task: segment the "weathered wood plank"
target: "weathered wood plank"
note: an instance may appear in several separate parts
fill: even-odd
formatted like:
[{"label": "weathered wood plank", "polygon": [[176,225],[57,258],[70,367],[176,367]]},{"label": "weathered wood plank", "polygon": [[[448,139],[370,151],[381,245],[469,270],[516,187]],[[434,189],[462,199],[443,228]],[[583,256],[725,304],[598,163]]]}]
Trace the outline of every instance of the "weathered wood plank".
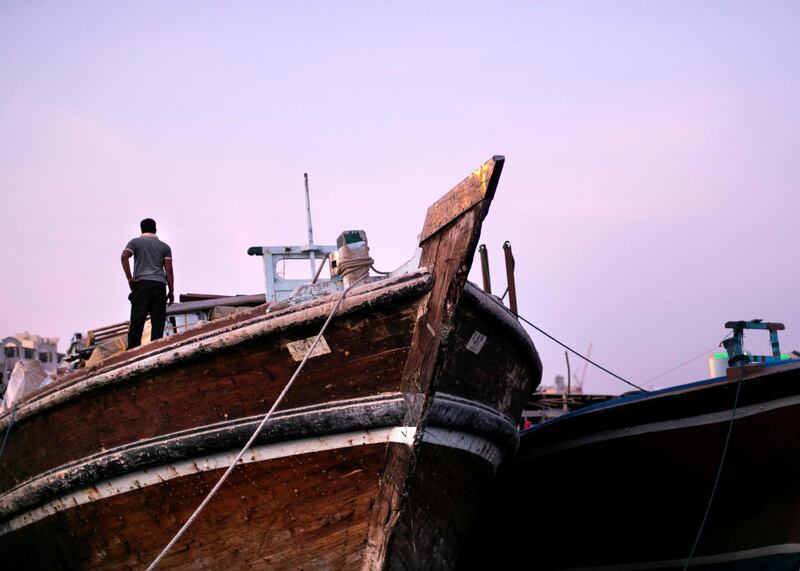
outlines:
[{"label": "weathered wood plank", "polygon": [[[422,250],[420,267],[427,267],[434,275],[434,286],[423,301],[418,313],[411,344],[402,375],[401,388],[409,401],[406,425],[417,427],[417,434],[422,435],[426,422],[426,410],[435,388],[437,359],[452,327],[452,322],[469,270],[480,233],[481,223],[485,217],[495,192],[504,161],[503,157],[497,156],[483,165],[455,187],[428,212],[421,239]],[[419,445],[417,441],[413,449],[394,447],[387,456],[382,485],[373,515],[363,569],[381,570],[387,558],[387,549],[407,496],[407,485],[413,472]]]},{"label": "weathered wood plank", "polygon": [[420,240],[424,241],[483,200],[492,201],[504,160],[502,156],[495,156],[477,169],[450,191],[428,208]]},{"label": "weathered wood plank", "polygon": [[266,303],[266,298],[264,294],[257,294],[253,295],[240,295],[221,298],[203,299],[196,299],[189,301],[173,304],[167,308],[167,315],[176,315],[189,312],[206,310],[218,306],[252,306],[261,305]]},{"label": "weathered wood plank", "polygon": [[[265,413],[297,366],[285,346],[289,341],[314,335],[317,327],[293,330],[292,335],[258,339],[243,345],[201,356],[181,367],[146,375],[101,391],[90,400],[76,398],[31,419],[25,419],[14,426],[14,439],[10,438],[0,462],[0,491],[4,491],[28,477],[99,451],[131,442],[217,422]],[[411,333],[416,301],[390,310],[373,312],[368,329],[362,317],[349,317],[334,323],[326,335],[333,353],[309,360],[301,378],[279,408],[286,409],[398,390]],[[57,446],[42,446],[43,435],[62,435]]]},{"label": "weathered wood plank", "polygon": [[[370,508],[378,489],[379,470],[388,444],[374,444],[290,457],[240,466],[175,549],[163,561],[163,569],[357,569],[364,549]],[[107,571],[144,568],[191,513],[220,475],[220,469],[177,479],[76,507],[0,537],[4,569],[101,569]]]},{"label": "weathered wood plank", "polygon": [[[475,306],[465,299],[458,307],[451,336],[450,349],[442,355],[441,371],[437,380],[437,391],[457,396],[489,406],[510,419],[517,419],[532,390],[536,387],[541,376],[541,365],[537,358],[533,360],[526,358],[531,350],[508,336],[508,328],[504,323],[491,320]],[[475,353],[467,349],[469,341],[476,332],[486,338],[479,352]],[[485,365],[492,362],[491,368]]]}]

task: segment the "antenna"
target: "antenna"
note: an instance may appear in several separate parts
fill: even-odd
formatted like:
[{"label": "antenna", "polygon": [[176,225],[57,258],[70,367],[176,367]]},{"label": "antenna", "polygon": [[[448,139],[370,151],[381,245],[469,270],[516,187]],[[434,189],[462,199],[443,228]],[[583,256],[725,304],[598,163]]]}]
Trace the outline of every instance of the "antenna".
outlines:
[{"label": "antenna", "polygon": [[[286,260],[310,260],[311,283],[316,283],[320,281],[342,281],[338,275],[335,280],[332,275],[331,280],[318,280],[318,273],[322,268],[327,258],[337,250],[337,245],[323,246],[314,244],[308,178],[308,173],[304,173],[308,239],[308,245],[274,246],[254,246],[247,249],[248,255],[263,256],[266,301],[271,302],[281,301],[288,298],[297,287],[309,284],[308,280],[296,279],[291,279],[281,275],[277,271],[277,263]],[[317,254],[322,261],[318,270],[316,263]],[[330,284],[335,287],[339,284]]]},{"label": "antenna", "polygon": [[305,192],[305,196],[307,216],[308,244],[311,273],[312,280],[315,278],[317,270],[315,259],[315,254],[313,250],[313,231],[311,213],[309,188],[308,177],[308,173],[304,173]]}]

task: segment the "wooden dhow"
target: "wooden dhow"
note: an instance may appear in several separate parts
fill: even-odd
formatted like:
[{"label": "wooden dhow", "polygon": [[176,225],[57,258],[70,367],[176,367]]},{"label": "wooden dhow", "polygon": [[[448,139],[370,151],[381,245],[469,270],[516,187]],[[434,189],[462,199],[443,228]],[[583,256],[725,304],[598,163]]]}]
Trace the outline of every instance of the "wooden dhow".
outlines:
[{"label": "wooden dhow", "polygon": [[9,436],[0,463],[0,549],[6,569],[143,569],[153,561],[233,461],[286,384],[338,301],[342,303],[299,378],[223,486],[158,566],[167,569],[379,569],[446,568],[454,566],[476,510],[499,462],[518,447],[517,419],[526,400],[541,378],[541,363],[529,336],[502,303],[466,282],[482,222],[492,201],[504,160],[495,156],[429,208],[421,236],[419,266],[407,272],[354,285],[347,295],[322,287],[320,293],[246,310],[104,360],[34,394],[0,417],[0,432]]},{"label": "wooden dhow", "polygon": [[[562,415],[522,433],[518,454],[498,478],[495,494],[472,533],[481,540],[478,548],[473,541],[466,556],[469,569],[486,562],[503,569],[524,557],[533,557],[537,569],[625,570],[665,570],[696,569],[720,571],[761,570],[794,571],[800,567],[800,423],[800,353],[780,353],[777,335],[783,324],[739,321],[725,324],[733,329],[733,336],[725,341],[730,366],[726,375],[656,391],[632,394]],[[742,338],[744,329],[769,330],[774,354],[764,357],[743,353]]]}]

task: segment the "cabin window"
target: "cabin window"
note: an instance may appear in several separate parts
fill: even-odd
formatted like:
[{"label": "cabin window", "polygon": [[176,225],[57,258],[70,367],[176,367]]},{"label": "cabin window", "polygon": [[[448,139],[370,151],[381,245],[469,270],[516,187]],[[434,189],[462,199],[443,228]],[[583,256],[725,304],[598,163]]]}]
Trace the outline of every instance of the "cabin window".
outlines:
[{"label": "cabin window", "polygon": [[25,348],[24,351],[24,358],[27,359],[34,359],[34,351],[33,349]]},{"label": "cabin window", "polygon": [[18,355],[18,350],[16,346],[6,346],[5,349],[5,357],[8,358],[16,358]]},{"label": "cabin window", "polygon": [[50,357],[49,353],[43,352],[45,353],[39,353],[39,361],[43,363],[47,363],[50,362]]}]

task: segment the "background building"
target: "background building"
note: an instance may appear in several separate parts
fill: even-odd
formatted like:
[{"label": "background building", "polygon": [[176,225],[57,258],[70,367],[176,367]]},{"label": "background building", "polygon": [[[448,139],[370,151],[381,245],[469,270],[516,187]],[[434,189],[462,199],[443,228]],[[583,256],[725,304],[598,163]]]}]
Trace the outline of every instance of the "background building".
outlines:
[{"label": "background building", "polygon": [[0,356],[0,398],[5,392],[8,381],[16,363],[20,361],[29,361],[38,360],[49,374],[55,374],[57,367],[64,355],[58,353],[57,348],[58,338],[47,338],[25,332],[6,337],[2,340],[3,350]]}]

